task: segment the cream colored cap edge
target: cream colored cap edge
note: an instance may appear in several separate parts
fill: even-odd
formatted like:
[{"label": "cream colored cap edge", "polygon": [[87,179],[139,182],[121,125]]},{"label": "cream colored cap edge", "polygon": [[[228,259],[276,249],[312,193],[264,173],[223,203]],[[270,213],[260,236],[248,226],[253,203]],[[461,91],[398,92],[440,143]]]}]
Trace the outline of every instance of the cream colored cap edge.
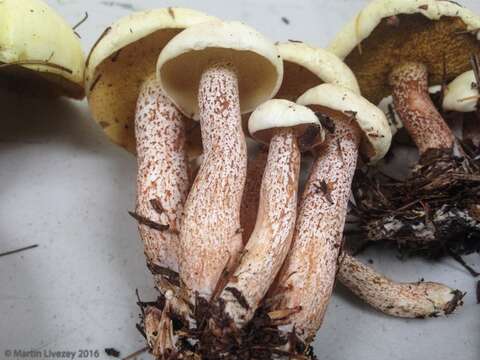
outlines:
[{"label": "cream colored cap edge", "polygon": [[443,104],[444,110],[462,112],[472,112],[477,110],[479,99],[479,92],[475,77],[473,70],[471,70],[460,75],[449,84],[446,89]]},{"label": "cream colored cap edge", "polygon": [[[161,83],[164,91],[169,94],[161,75],[161,69],[164,64],[183,54],[204,49],[222,47],[242,51],[249,51],[257,54],[267,59],[275,69],[277,75],[275,83],[270,93],[262,99],[258,99],[257,103],[261,103],[273,97],[278,91],[281,85],[283,77],[283,61],[275,45],[261,34],[251,27],[238,21],[225,22],[221,21],[210,21],[190,27],[179,34],[166,45],[159,57],[157,64],[157,76]],[[180,104],[177,99],[169,95],[178,109],[188,116],[198,120],[198,115],[195,111],[184,104]],[[242,108],[242,113],[249,113],[259,105],[248,108]],[[227,36],[234,33],[242,34],[240,36]]]},{"label": "cream colored cap edge", "polygon": [[249,119],[248,126],[249,133],[253,136],[256,132],[275,128],[287,128],[305,124],[309,124],[321,126],[319,119],[312,110],[305,106],[297,104],[288,100],[278,99],[272,99],[260,105],[251,115]]},{"label": "cream colored cap edge", "polygon": [[360,95],[360,87],[354,74],[346,64],[342,60],[332,53],[323,49],[313,47],[305,43],[288,42],[277,44],[277,47],[283,60],[296,64],[305,68],[314,74],[324,82],[341,86],[349,89]]},{"label": "cream colored cap edge", "polygon": [[[20,65],[31,70],[49,74],[55,74],[83,88],[84,66],[85,59],[80,41],[69,24],[54,10],[44,2],[37,0],[2,0],[0,4],[0,61],[6,63],[37,61],[42,61],[60,66],[69,70],[68,72],[58,68],[46,65]],[[24,21],[18,21],[20,16]]]},{"label": "cream colored cap edge", "polygon": [[216,20],[216,18],[195,10],[184,8],[177,8],[171,7],[137,12],[133,13],[118,20],[108,28],[98,43],[91,51],[88,60],[85,76],[87,93],[91,87],[92,82],[96,80],[94,74],[97,66],[112,55],[124,47],[137,41],[157,31],[164,29],[183,29],[202,22]]},{"label": "cream colored cap edge", "polygon": [[[331,43],[328,49],[342,59],[348,56],[353,49],[359,45],[364,39],[368,38],[373,31],[380,23],[382,19],[401,14],[422,14],[432,20],[437,20],[444,16],[458,17],[466,24],[468,30],[474,30],[480,28],[480,18],[471,11],[452,2],[443,0],[373,0],[364,9],[359,12],[355,18],[346,25]],[[476,38],[480,40],[480,31]]]},{"label": "cream colored cap edge", "polygon": [[374,151],[374,155],[370,158],[370,162],[375,162],[383,158],[391,146],[392,134],[387,119],[384,113],[377,107],[364,98],[348,89],[330,84],[323,84],[306,91],[296,102],[304,106],[314,105],[319,105],[337,111],[345,113],[352,112],[356,114],[355,118],[359,126],[364,133],[365,137],[371,145]]}]

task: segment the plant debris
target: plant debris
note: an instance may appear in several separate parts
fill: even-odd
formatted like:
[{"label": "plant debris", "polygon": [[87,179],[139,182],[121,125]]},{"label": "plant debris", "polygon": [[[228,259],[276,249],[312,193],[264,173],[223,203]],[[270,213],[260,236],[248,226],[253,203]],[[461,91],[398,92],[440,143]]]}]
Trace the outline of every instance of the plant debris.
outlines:
[{"label": "plant debris", "polygon": [[105,348],[104,350],[107,355],[111,357],[119,358],[120,356],[120,352],[114,348]]},{"label": "plant debris", "polygon": [[78,27],[80,27],[88,18],[89,17],[88,12],[85,12],[84,16],[77,24],[72,27],[72,29],[76,35],[80,38],[82,38],[81,37],[77,31],[76,31]]},{"label": "plant debris", "polygon": [[[359,219],[361,229],[369,241],[387,241],[396,244],[403,255],[423,255],[433,259],[448,255],[461,262],[461,255],[480,251],[480,163],[464,144],[460,144],[460,156],[451,150],[432,150],[423,155],[409,177],[404,181],[396,180],[386,176],[377,170],[371,169],[367,172],[358,171],[354,179],[353,192],[357,206],[352,206],[353,212]],[[462,263],[473,274],[477,274],[474,270]]]},{"label": "plant debris", "polygon": [[139,224],[147,226],[155,230],[161,231],[165,231],[169,230],[170,226],[168,225],[158,223],[153,221],[134,212],[129,212],[130,216],[131,216],[136,220],[137,220]]},{"label": "plant debris", "polygon": [[[228,359],[237,360],[257,359],[261,360],[276,359],[282,356],[292,359],[316,359],[313,354],[312,348],[305,345],[295,334],[294,330],[288,331],[282,331],[279,326],[288,324],[288,318],[293,312],[287,312],[279,317],[271,316],[268,308],[264,304],[257,310],[254,317],[247,325],[240,329],[235,326],[233,321],[225,312],[225,303],[219,299],[213,302],[209,302],[197,295],[189,319],[184,318],[172,309],[169,314],[172,321],[174,336],[177,340],[176,350],[163,358],[172,359]],[[166,302],[164,296],[160,295],[156,302],[145,303],[138,301],[141,311],[141,320],[138,327],[142,334],[146,335],[145,322],[145,316],[148,307],[154,307],[158,313],[163,313]],[[155,354],[155,349],[151,349]]]},{"label": "plant debris", "polygon": [[135,11],[136,9],[133,5],[129,3],[125,3],[113,1],[101,1],[101,5],[102,4],[109,7],[118,7],[126,10]]},{"label": "plant debris", "polygon": [[148,351],[148,347],[145,347],[129,355],[122,359],[123,360],[129,360],[134,359],[139,355]]},{"label": "plant debris", "polygon": [[2,253],[0,253],[0,257],[6,256],[14,254],[28,250],[35,248],[39,246],[38,244],[33,244],[35,245],[32,245],[25,247],[10,251]]}]

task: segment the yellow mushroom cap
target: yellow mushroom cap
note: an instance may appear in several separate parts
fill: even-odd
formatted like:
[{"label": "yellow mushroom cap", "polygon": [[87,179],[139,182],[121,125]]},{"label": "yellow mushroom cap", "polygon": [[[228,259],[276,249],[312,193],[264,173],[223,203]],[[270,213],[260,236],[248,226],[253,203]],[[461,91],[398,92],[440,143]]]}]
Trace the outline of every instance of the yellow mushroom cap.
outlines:
[{"label": "yellow mushroom cap", "polygon": [[477,82],[473,70],[470,70],[460,75],[446,87],[445,94],[443,101],[443,108],[448,111],[467,112],[472,112],[477,110],[479,99],[479,92]]},{"label": "yellow mushroom cap", "polygon": [[333,84],[323,84],[309,90],[298,99],[297,103],[306,106],[320,106],[342,113],[352,115],[363,133],[363,140],[361,145],[361,149],[370,162],[375,162],[383,158],[391,145],[392,135],[389,124],[385,115],[380,109],[366,99],[350,90]]},{"label": "yellow mushroom cap", "polygon": [[299,96],[312,87],[325,83],[330,83],[350,89],[355,92],[360,94],[359,86],[354,74],[341,59],[329,51],[319,48],[314,47],[302,42],[289,42],[276,44],[284,63],[284,75],[282,85],[276,96],[278,98],[296,101]]},{"label": "yellow mushroom cap", "polygon": [[168,42],[175,36],[189,26],[214,19],[206,14],[194,10],[183,8],[165,8],[133,13],[120,19],[108,27],[92,49],[87,61],[85,84],[90,108],[94,118],[102,127],[111,141],[135,153],[134,119],[137,99],[143,82],[155,74],[155,67],[159,54]]},{"label": "yellow mushroom cap", "polygon": [[[84,96],[83,80],[84,74],[84,56],[80,41],[70,26],[51,7],[39,0],[1,0],[0,8],[0,79],[13,79],[14,85],[35,88],[42,94],[62,95],[80,99]],[[6,67],[2,64],[12,64]]]},{"label": "yellow mushroom cap", "polygon": [[404,62],[421,62],[428,68],[430,85],[440,85],[443,80],[450,81],[470,68],[469,60],[472,54],[480,52],[480,33],[476,31],[480,26],[480,18],[472,12],[451,1],[441,0],[373,0],[338,34],[329,47],[331,51],[344,60],[356,75],[363,95],[375,104],[392,92],[388,84],[388,76],[395,66]]},{"label": "yellow mushroom cap", "polygon": [[200,79],[203,72],[208,66],[220,62],[228,62],[235,67],[238,79],[241,112],[246,113],[252,111],[260,104],[274,96],[280,87],[283,75],[283,62],[275,45],[254,29],[240,22],[230,22],[212,21],[190,27],[170,41],[159,56],[157,67],[157,75],[162,84],[162,88],[183,113],[189,117],[197,120],[199,115],[197,98]]}]

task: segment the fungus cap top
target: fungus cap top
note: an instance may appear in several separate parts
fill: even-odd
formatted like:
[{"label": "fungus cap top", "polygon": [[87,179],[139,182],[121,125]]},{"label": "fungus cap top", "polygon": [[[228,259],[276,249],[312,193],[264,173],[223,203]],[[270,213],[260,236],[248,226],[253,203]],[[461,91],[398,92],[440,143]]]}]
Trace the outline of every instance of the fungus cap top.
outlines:
[{"label": "fungus cap top", "polygon": [[477,82],[473,70],[470,70],[460,75],[447,86],[443,102],[443,108],[448,111],[467,112],[473,112],[477,110],[479,99],[479,92]]},{"label": "fungus cap top", "polygon": [[323,83],[330,83],[350,89],[356,93],[360,94],[359,86],[355,76],[345,63],[338,57],[329,51],[319,48],[314,47],[302,42],[289,42],[277,44],[277,47],[284,62],[284,76],[282,85],[277,95],[278,98],[286,99],[294,101],[302,94],[309,89]]},{"label": "fungus cap top", "polygon": [[130,151],[135,153],[134,119],[137,99],[142,86],[143,82],[155,74],[156,62],[161,51],[172,38],[189,26],[214,19],[198,11],[184,8],[164,8],[133,13],[118,20],[106,29],[93,48],[87,60],[86,77],[86,90],[89,103],[94,119],[98,122],[112,142],[116,143]]},{"label": "fungus cap top", "polygon": [[268,143],[274,133],[266,130],[292,128],[300,138],[307,131],[313,127],[315,130],[314,140],[312,146],[315,146],[324,141],[325,135],[319,119],[312,110],[305,106],[297,104],[288,100],[280,99],[272,99],[260,105],[251,115],[249,119],[248,126],[249,133],[255,138],[263,142]]},{"label": "fungus cap top", "polygon": [[344,60],[356,75],[363,95],[372,102],[377,103],[391,92],[388,82],[388,76],[394,66],[407,61],[417,61],[426,65],[430,76],[429,82],[433,85],[442,84],[444,69],[444,59],[447,71],[447,81],[451,81],[457,76],[470,68],[469,59],[472,54],[480,52],[480,33],[476,33],[472,30],[480,28],[480,18],[469,10],[453,2],[442,0],[373,0],[339,33],[330,45],[329,49]]},{"label": "fungus cap top", "polygon": [[[84,73],[84,56],[79,38],[75,34],[70,25],[50,7],[40,0],[2,0],[0,4],[0,63],[13,65],[0,68],[0,76],[12,78],[15,85],[26,87],[37,88],[39,93],[73,97],[79,99],[84,97],[83,81]],[[35,62],[35,64],[21,64],[21,63]]]},{"label": "fungus cap top", "polygon": [[364,136],[363,137],[361,148],[365,150],[364,153],[368,158],[370,162],[375,162],[383,158],[387,152],[391,144],[392,135],[389,124],[384,113],[377,107],[361,96],[345,88],[330,84],[323,84],[309,90],[298,99],[297,103],[306,106],[321,106],[336,111],[347,114],[353,114],[356,121]]},{"label": "fungus cap top", "polygon": [[222,62],[227,62],[233,65],[237,73],[240,98],[241,113],[251,112],[260,104],[274,96],[280,87],[283,75],[283,62],[274,44],[252,28],[239,22],[230,22],[212,21],[190,27],[178,35],[167,44],[160,55],[157,66],[157,75],[162,84],[162,88],[182,112],[189,117],[198,120],[199,114],[197,97],[199,84],[202,73],[209,66]]}]

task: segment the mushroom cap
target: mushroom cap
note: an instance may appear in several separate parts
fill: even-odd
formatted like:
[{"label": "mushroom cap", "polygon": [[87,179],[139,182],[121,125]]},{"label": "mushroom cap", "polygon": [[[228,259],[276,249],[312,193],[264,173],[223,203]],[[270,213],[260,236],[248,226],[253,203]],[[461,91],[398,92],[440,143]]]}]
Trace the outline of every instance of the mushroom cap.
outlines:
[{"label": "mushroom cap", "polygon": [[273,97],[280,87],[283,75],[283,62],[274,44],[254,29],[239,22],[230,22],[213,21],[190,27],[178,35],[170,42],[165,47],[159,57],[157,67],[157,75],[161,82],[163,89],[182,112],[191,118],[198,120],[199,114],[197,97],[199,84],[202,73],[210,65],[224,61],[233,65],[237,70],[241,112],[245,113],[253,110],[260,104]]},{"label": "mushroom cap", "polygon": [[467,112],[473,112],[477,110],[479,99],[479,92],[473,69],[460,75],[447,86],[443,102],[443,108],[448,111]]},{"label": "mushroom cap", "polygon": [[283,59],[284,65],[284,75],[282,84],[276,96],[278,98],[296,101],[299,96],[309,89],[314,87],[323,83],[330,83],[350,89],[360,95],[360,90],[355,75],[342,60],[332,53],[326,50],[314,47],[302,42],[288,42],[277,44],[278,51]]},{"label": "mushroom cap", "polygon": [[135,149],[134,122],[137,99],[143,82],[155,74],[156,63],[159,55],[164,46],[177,34],[192,25],[202,22],[212,20],[213,18],[195,10],[180,8],[164,8],[133,13],[118,20],[109,27],[105,31],[92,49],[87,60],[86,77],[86,90],[90,108],[94,118],[98,122],[112,142],[121,146],[134,153]]},{"label": "mushroom cap", "polygon": [[480,33],[474,31],[480,27],[480,18],[470,11],[451,1],[423,0],[374,0],[366,7],[338,34],[329,47],[331,51],[344,60],[356,75],[363,95],[375,104],[392,92],[388,84],[388,76],[392,68],[405,62],[420,62],[427,66],[430,77],[429,82],[433,85],[441,84],[444,76],[444,60],[447,71],[446,80],[450,81],[470,68],[469,60],[471,55],[480,51]]},{"label": "mushroom cap", "polygon": [[[2,0],[0,4],[0,77],[9,81],[16,87],[23,89],[32,89],[41,95],[64,96],[80,99],[84,97],[83,81],[84,71],[84,56],[79,38],[75,34],[71,26],[49,6],[40,0]],[[13,64],[7,67],[3,64]]]},{"label": "mushroom cap", "polygon": [[280,99],[271,99],[260,105],[256,109],[251,115],[249,119],[248,126],[249,133],[256,139],[263,142],[268,143],[275,132],[267,130],[292,128],[298,137],[302,137],[309,130],[313,127],[316,131],[310,142],[310,147],[316,146],[324,141],[325,135],[324,131],[318,118],[312,110],[305,106],[297,104],[288,100]]},{"label": "mushroom cap", "polygon": [[360,149],[370,162],[375,162],[383,158],[391,145],[392,135],[389,124],[384,113],[377,107],[361,96],[348,89],[331,84],[323,84],[309,90],[298,99],[297,103],[306,106],[320,106],[347,115],[354,114],[354,118],[364,135]]}]

